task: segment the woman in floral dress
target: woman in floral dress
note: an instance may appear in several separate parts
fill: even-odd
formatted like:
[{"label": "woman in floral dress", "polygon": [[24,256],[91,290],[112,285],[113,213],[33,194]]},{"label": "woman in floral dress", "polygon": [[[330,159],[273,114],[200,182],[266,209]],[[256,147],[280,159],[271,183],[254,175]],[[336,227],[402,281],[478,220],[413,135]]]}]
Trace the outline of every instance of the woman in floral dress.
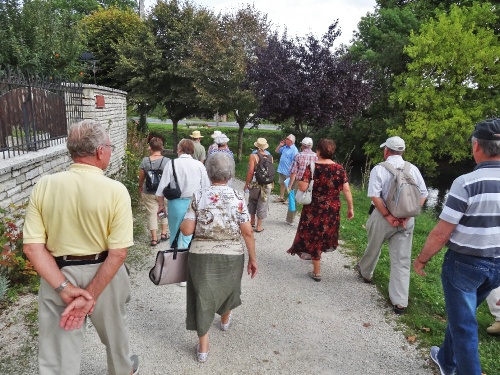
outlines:
[{"label": "woman in floral dress", "polygon": [[209,351],[208,332],[216,313],[221,316],[220,329],[225,331],[229,328],[232,310],[241,304],[241,281],[244,265],[244,247],[241,240],[242,236],[248,252],[247,273],[253,278],[257,272],[254,236],[247,207],[242,193],[227,186],[227,182],[234,176],[235,166],[234,159],[226,153],[213,153],[206,159],[205,166],[212,185],[195,192],[188,210],[180,227],[183,234],[188,235],[195,233],[190,249],[188,260],[187,293],[187,308],[186,329],[197,331],[199,342],[196,348],[198,362],[207,361]]},{"label": "woman in floral dress", "polygon": [[[321,139],[316,150],[318,160],[315,164],[313,177],[314,181],[311,204],[303,206],[302,212],[293,244],[287,252],[292,255],[296,255],[305,260],[312,260],[314,270],[308,275],[317,282],[321,281],[320,262],[322,253],[335,250],[338,244],[340,221],[340,191],[344,194],[348,206],[347,217],[350,221],[354,216],[353,202],[347,176],[343,167],[332,160],[336,147],[335,142],[329,139]],[[306,191],[311,177],[311,169],[308,165],[299,186],[299,190]]]}]

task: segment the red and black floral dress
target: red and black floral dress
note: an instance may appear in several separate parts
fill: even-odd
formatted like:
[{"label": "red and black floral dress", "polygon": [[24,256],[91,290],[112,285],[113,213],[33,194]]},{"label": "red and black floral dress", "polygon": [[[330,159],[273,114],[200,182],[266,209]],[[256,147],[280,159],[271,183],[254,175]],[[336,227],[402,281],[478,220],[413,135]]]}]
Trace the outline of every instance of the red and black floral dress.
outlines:
[{"label": "red and black floral dress", "polygon": [[[293,255],[297,254],[303,259],[307,259],[320,260],[323,252],[335,250],[338,245],[338,241],[340,222],[340,202],[339,195],[343,188],[343,184],[349,182],[345,171],[341,165],[336,163],[330,164],[321,164],[315,163],[314,184],[311,204],[303,206],[303,208],[294,241],[291,247],[287,252]],[[309,182],[311,174],[310,166],[306,168],[302,181]]]}]

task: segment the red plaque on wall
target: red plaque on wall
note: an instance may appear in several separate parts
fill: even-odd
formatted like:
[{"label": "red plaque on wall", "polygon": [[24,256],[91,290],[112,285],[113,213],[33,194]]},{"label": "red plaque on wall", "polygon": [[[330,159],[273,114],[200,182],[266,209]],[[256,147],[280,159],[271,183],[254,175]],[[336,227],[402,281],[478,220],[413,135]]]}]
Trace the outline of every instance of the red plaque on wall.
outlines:
[{"label": "red plaque on wall", "polygon": [[102,95],[96,95],[95,99],[96,101],[96,108],[104,108],[105,106],[105,97]]}]

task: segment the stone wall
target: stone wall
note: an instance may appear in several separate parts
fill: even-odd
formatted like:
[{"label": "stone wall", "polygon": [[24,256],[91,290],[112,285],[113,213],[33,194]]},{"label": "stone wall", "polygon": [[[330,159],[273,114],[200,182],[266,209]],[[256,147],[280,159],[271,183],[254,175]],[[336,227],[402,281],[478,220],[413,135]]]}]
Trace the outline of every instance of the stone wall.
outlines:
[{"label": "stone wall", "polygon": [[[65,170],[71,162],[65,143],[21,155],[8,159],[0,160],[0,208],[8,209],[10,205],[19,206],[26,203],[33,187],[41,176]],[[82,104],[83,119],[91,119],[99,121],[108,129],[111,143],[114,147],[109,166],[106,172],[108,176],[116,175],[120,170],[125,153],[127,133],[126,104],[126,92],[94,85],[84,85],[84,96]],[[99,109],[95,101],[99,95]],[[0,212],[0,217],[5,216]]]}]

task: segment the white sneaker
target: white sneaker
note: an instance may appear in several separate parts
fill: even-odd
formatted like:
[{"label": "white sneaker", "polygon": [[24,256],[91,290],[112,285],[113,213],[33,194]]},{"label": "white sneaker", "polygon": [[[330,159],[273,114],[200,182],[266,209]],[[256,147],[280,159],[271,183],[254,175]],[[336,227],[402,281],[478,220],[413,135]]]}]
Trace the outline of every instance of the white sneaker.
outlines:
[{"label": "white sneaker", "polygon": [[177,285],[180,287],[186,287],[187,283],[188,282],[181,282]]}]

